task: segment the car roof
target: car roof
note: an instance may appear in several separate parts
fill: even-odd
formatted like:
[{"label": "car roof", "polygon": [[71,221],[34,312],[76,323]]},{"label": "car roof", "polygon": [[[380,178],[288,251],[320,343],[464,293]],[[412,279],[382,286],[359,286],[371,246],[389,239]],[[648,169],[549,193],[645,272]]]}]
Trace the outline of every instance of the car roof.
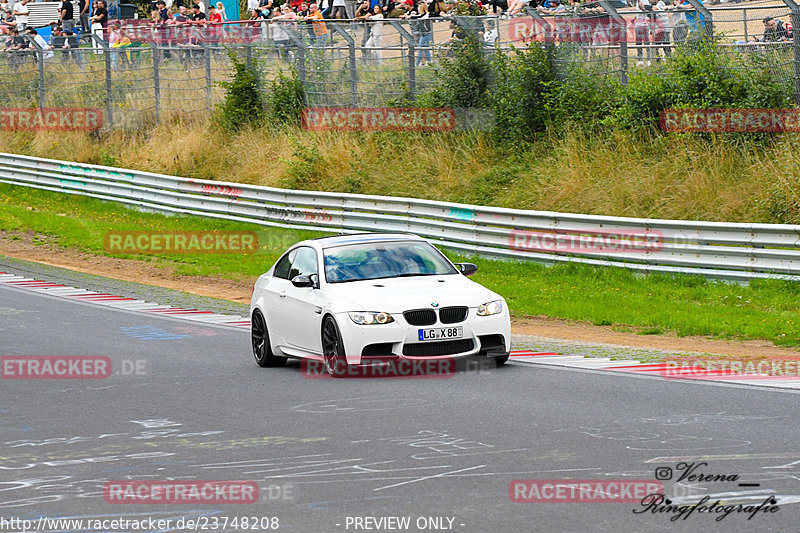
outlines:
[{"label": "car roof", "polygon": [[362,233],[358,234],[342,235],[323,237],[312,240],[322,248],[328,248],[341,245],[374,242],[407,241],[410,240],[425,241],[422,237],[410,233],[404,234],[374,233]]}]

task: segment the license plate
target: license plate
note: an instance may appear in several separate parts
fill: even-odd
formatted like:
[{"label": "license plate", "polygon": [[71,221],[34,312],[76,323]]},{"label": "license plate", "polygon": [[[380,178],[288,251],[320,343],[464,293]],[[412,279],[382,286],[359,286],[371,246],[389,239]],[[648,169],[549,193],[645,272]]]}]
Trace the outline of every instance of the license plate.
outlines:
[{"label": "license plate", "polygon": [[446,327],[442,328],[418,329],[418,341],[426,341],[446,339],[457,339],[463,337],[463,327]]}]

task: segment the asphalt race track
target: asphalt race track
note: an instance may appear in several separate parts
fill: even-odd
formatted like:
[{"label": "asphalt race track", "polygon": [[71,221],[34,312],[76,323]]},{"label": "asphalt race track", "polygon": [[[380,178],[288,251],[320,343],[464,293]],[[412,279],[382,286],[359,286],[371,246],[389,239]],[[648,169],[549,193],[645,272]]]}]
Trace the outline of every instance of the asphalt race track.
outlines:
[{"label": "asphalt race track", "polygon": [[[39,518],[73,517],[77,520],[150,519],[172,520],[168,526],[135,528],[71,526],[38,528],[47,531],[292,531],[296,532],[395,531],[517,532],[547,531],[798,531],[800,520],[800,453],[797,392],[660,379],[613,373],[543,367],[512,361],[501,369],[465,369],[446,379],[311,379],[296,361],[276,370],[257,367],[250,351],[248,330],[192,323],[155,315],[150,316],[0,287],[0,356],[108,356],[112,375],[101,379],[1,379],[0,390],[0,531],[23,531],[12,519],[26,519],[40,525]],[[139,481],[188,483],[209,480],[247,482],[259,488],[255,503],[212,501],[174,504],[115,500],[108,487]],[[614,501],[620,483],[667,477],[669,467],[673,478],[662,481],[664,494],[674,505],[721,501],[715,510],[682,516],[634,501]],[[589,491],[591,502],[570,502],[568,489],[557,496],[558,502],[512,502],[515,480],[536,480],[543,496],[550,480],[606,481],[607,494]]]}]

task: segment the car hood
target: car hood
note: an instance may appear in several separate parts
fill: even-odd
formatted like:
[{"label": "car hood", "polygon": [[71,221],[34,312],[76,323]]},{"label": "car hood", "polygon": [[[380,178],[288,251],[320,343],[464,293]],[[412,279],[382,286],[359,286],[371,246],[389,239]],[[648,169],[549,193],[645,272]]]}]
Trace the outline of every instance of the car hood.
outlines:
[{"label": "car hood", "polygon": [[460,306],[476,307],[484,303],[502,298],[495,293],[461,275],[443,275],[367,280],[330,284],[326,285],[326,291],[331,297],[333,312],[362,310],[398,313],[412,309],[431,309],[433,303],[438,303],[437,307]]}]

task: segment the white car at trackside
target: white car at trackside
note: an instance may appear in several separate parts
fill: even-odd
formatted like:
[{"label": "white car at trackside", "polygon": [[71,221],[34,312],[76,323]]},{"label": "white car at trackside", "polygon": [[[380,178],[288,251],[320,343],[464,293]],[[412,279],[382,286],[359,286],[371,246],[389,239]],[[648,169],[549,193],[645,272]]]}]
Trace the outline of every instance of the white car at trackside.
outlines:
[{"label": "white car at trackside", "polygon": [[501,365],[508,359],[510,342],[510,317],[504,298],[468,279],[477,268],[470,263],[454,264],[425,239],[409,234],[359,234],[319,238],[296,243],[256,282],[251,302],[252,342],[255,359],[260,366],[282,366],[288,357],[305,358],[323,361],[331,374],[338,363],[359,364],[362,360],[390,356],[400,359],[488,356]]}]

